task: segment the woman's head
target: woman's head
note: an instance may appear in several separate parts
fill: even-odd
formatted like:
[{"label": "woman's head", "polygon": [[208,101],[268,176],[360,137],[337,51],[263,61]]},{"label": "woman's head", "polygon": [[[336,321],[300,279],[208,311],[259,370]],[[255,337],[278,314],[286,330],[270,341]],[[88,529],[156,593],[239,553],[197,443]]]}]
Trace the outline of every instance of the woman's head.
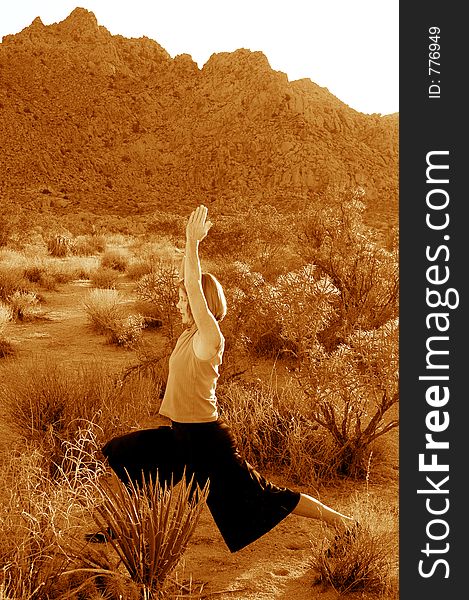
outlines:
[{"label": "woman's head", "polygon": [[[202,273],[202,290],[209,310],[217,321],[221,321],[226,316],[227,307],[225,295],[222,287],[219,281],[210,273]],[[193,324],[193,319],[186,291],[183,282],[179,283],[179,300],[177,306],[181,312],[184,324]]]}]

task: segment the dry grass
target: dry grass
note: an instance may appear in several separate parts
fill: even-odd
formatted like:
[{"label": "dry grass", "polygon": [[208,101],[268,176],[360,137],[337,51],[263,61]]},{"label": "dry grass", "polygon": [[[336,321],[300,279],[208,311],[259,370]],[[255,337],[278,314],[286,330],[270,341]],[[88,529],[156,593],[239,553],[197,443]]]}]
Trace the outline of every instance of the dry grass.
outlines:
[{"label": "dry grass", "polygon": [[65,550],[67,539],[79,530],[83,521],[84,509],[78,500],[81,495],[86,493],[87,481],[98,476],[102,468],[96,458],[97,445],[90,454],[90,441],[93,441],[91,428],[86,435],[74,441],[74,468],[66,475],[62,472],[53,480],[43,468],[44,458],[40,449],[33,445],[17,441],[11,446],[9,454],[3,453],[0,468],[4,484],[0,494],[0,522],[2,533],[2,544],[0,554],[0,564],[2,568],[0,583],[7,598],[26,600],[46,600],[53,598],[63,572],[70,566],[71,559]]},{"label": "dry grass", "polygon": [[292,481],[306,485],[316,481],[316,463],[314,449],[317,443],[315,427],[303,414],[299,397],[295,392],[294,386],[281,390],[276,388],[273,383],[267,384],[260,382],[249,384],[234,382],[220,387],[219,399],[223,409],[223,413],[229,422],[243,455],[251,463],[261,470],[281,472]]},{"label": "dry grass", "polygon": [[0,301],[0,358],[4,358],[10,356],[14,354],[14,348],[11,342],[5,336],[5,332],[8,326],[8,324],[13,318],[13,312],[10,306]]},{"label": "dry grass", "polygon": [[145,322],[144,317],[138,314],[131,315],[127,315],[124,310],[124,302],[122,297],[117,290],[108,288],[104,289],[97,288],[90,291],[84,302],[84,307],[90,323],[92,327],[97,333],[106,335],[109,343],[129,348],[135,347],[140,340]]},{"label": "dry grass", "polygon": [[312,556],[312,567],[316,574],[316,583],[326,588],[330,587],[340,594],[359,593],[365,598],[399,599],[398,572],[398,504],[397,491],[392,505],[388,499],[380,498],[370,491],[367,478],[365,493],[353,492],[342,511],[353,516],[359,523],[359,527],[351,530],[347,533],[325,530],[325,542],[322,547],[314,548]]},{"label": "dry grass", "polygon": [[105,250],[101,257],[100,264],[102,268],[109,268],[121,272],[125,272],[128,267],[130,258],[127,250],[120,248],[114,248]]},{"label": "dry grass", "polygon": [[[160,488],[157,481],[147,483],[143,488],[127,487],[115,478],[109,480],[99,452],[95,426],[89,424],[74,440],[67,443],[68,470],[60,469],[53,480],[43,469],[44,458],[37,447],[17,441],[10,447],[10,452],[1,454],[0,470],[4,484],[0,493],[0,525],[2,533],[2,544],[0,548],[0,598],[11,600],[37,600],[97,598],[136,600],[165,597],[166,580],[181,559],[195,527],[207,493],[207,488],[197,496],[190,497],[190,483],[183,482],[177,487]],[[83,535],[86,525],[92,527],[93,519],[98,528],[111,526],[116,536],[105,549],[88,544]]]},{"label": "dry grass", "polygon": [[4,413],[3,421],[8,428],[26,442],[39,449],[44,460],[43,469],[52,475],[68,467],[70,460],[68,444],[77,438],[92,424],[100,443],[114,436],[136,427],[158,411],[160,381],[146,377],[134,377],[124,383],[116,373],[112,373],[104,364],[90,364],[67,367],[55,363],[34,361],[20,365],[11,364],[0,386],[0,400]]},{"label": "dry grass", "polygon": [[99,267],[92,273],[90,277],[90,281],[91,285],[95,288],[104,289],[116,289],[118,284],[119,277],[119,273],[115,270],[108,267]]}]

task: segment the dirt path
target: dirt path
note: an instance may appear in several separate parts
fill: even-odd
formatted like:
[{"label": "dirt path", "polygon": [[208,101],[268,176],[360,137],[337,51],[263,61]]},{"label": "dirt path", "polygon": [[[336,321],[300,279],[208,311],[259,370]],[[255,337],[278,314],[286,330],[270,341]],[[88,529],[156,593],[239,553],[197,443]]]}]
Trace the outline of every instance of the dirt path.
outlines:
[{"label": "dirt path", "polygon": [[[93,332],[89,326],[87,316],[83,306],[83,302],[91,288],[89,281],[75,281],[62,286],[59,291],[42,293],[43,299],[37,319],[11,325],[7,332],[8,337],[15,347],[16,351],[15,361],[27,360],[33,358],[46,358],[63,363],[94,361],[98,360],[117,368],[135,362],[136,358],[135,352],[108,344],[104,336],[100,336]],[[128,303],[132,303],[131,298]]]}]

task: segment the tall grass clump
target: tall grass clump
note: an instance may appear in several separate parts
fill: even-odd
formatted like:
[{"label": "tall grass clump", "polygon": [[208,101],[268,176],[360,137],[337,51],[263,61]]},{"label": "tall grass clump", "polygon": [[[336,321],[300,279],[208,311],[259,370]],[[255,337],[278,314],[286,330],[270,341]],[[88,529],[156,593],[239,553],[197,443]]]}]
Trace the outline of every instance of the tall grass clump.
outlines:
[{"label": "tall grass clump", "polygon": [[79,235],[74,238],[72,250],[73,254],[79,256],[90,256],[97,255],[105,251],[106,247],[106,240],[103,234],[88,234],[86,235]]},{"label": "tall grass clump", "polygon": [[241,451],[248,461],[261,470],[280,472],[294,482],[306,484],[315,482],[317,437],[314,424],[304,416],[292,383],[293,388],[277,389],[272,384],[232,382],[220,386],[219,398],[224,414],[229,422]]},{"label": "tall grass clump", "polygon": [[27,321],[37,316],[39,300],[35,292],[31,292],[15,291],[9,298],[9,303],[12,311],[13,319],[19,321]]},{"label": "tall grass clump", "polygon": [[160,380],[138,377],[124,383],[118,374],[111,372],[105,364],[71,366],[67,367],[54,363],[34,360],[20,366],[12,365],[0,383],[0,403],[3,407],[5,423],[13,432],[27,443],[40,450],[44,459],[44,469],[51,474],[57,473],[69,459],[67,452],[68,444],[82,435],[82,430],[92,424],[98,436],[98,443],[102,444],[113,436],[127,432],[158,411]]},{"label": "tall grass clump", "polygon": [[123,249],[118,248],[114,249],[109,249],[105,250],[101,257],[100,264],[102,268],[109,268],[120,272],[124,272],[127,270],[129,263],[129,256],[128,252]]},{"label": "tall grass clump", "polygon": [[[3,485],[0,494],[0,524],[2,532],[2,543],[0,549],[0,567],[2,571],[1,583],[6,597],[11,599],[48,600],[60,597],[60,580],[64,573],[73,563],[66,550],[69,538],[73,538],[81,528],[86,512],[78,498],[85,494],[87,481],[103,472],[102,464],[94,461],[93,470],[89,470],[90,455],[87,449],[83,454],[83,440],[78,437],[74,440],[75,450],[74,469],[65,478],[62,472],[54,481],[44,469],[44,459],[40,449],[18,442],[11,446],[9,454],[2,457],[0,468]],[[90,439],[88,435],[85,446],[89,447]],[[86,465],[81,459],[86,454]]]},{"label": "tall grass clump", "polygon": [[23,267],[6,264],[0,264],[0,301],[8,302],[11,296],[16,292],[27,293],[32,291],[31,283],[24,278],[24,269]]},{"label": "tall grass clump", "polygon": [[398,538],[396,531],[398,524],[398,508],[390,506],[388,501],[384,501],[367,492],[363,494],[353,494],[345,511],[349,514],[353,514],[360,524],[358,528],[353,528],[346,534],[329,529],[324,531],[324,543],[316,546],[312,549],[311,566],[315,573],[315,583],[325,588],[331,588],[340,594],[356,593],[368,598],[382,598],[386,600],[397,599],[399,595],[398,582]]},{"label": "tall grass clump", "polygon": [[123,299],[117,290],[113,289],[92,289],[83,302],[84,308],[88,316],[89,321],[92,327],[97,333],[106,335],[109,343],[114,344],[128,348],[133,348],[137,344],[141,337],[144,325],[144,318],[140,315],[127,315],[123,308]]},{"label": "tall grass clump", "polygon": [[102,289],[116,289],[118,282],[119,278],[119,274],[113,269],[106,267],[99,267],[91,274],[90,278],[90,282],[92,287]]},{"label": "tall grass clump", "polygon": [[61,258],[65,257],[69,255],[71,251],[73,246],[73,242],[72,238],[68,235],[54,234],[47,241],[47,247],[48,251],[51,256]]}]

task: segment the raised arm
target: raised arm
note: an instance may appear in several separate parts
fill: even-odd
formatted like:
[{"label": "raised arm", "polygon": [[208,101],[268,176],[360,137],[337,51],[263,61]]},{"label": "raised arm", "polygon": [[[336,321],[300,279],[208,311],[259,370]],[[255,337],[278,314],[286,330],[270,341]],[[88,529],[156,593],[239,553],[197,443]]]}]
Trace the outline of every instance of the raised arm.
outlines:
[{"label": "raised arm", "polygon": [[184,263],[184,284],[188,298],[193,318],[198,330],[198,335],[195,341],[195,350],[198,357],[206,361],[213,357],[219,349],[222,338],[218,323],[208,307],[202,288],[202,274],[198,250],[199,244],[206,236],[212,224],[207,219],[208,209],[203,204],[191,213],[186,228],[186,245]]}]

